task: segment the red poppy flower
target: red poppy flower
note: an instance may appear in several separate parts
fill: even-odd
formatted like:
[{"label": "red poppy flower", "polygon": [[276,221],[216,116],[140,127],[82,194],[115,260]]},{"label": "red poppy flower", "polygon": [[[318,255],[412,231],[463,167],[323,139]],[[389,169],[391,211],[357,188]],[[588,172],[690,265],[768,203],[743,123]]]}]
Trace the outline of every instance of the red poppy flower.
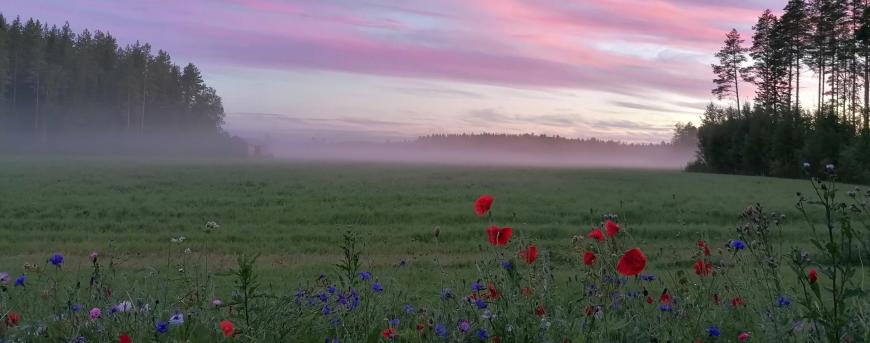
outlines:
[{"label": "red poppy flower", "polygon": [[738,340],[741,341],[746,341],[750,338],[750,334],[747,332],[741,332],[738,336]]},{"label": "red poppy flower", "polygon": [[593,316],[597,312],[597,308],[594,307],[590,305],[585,309],[585,313],[587,317]]},{"label": "red poppy flower", "polygon": [[643,271],[647,262],[647,257],[637,248],[633,248],[625,253],[618,261],[617,268],[618,273],[625,276],[633,276],[637,275]]},{"label": "red poppy flower", "polygon": [[500,294],[492,282],[488,282],[487,286],[488,290],[487,298],[491,300],[497,300],[500,298]]},{"label": "red poppy flower", "polygon": [[421,323],[418,323],[416,326],[417,331],[423,332],[422,331],[426,328],[425,324]]},{"label": "red poppy flower", "polygon": [[132,340],[129,336],[125,334],[118,337],[119,341],[119,343],[132,343]]},{"label": "red poppy flower", "polygon": [[647,296],[646,301],[649,304],[653,304],[654,301],[652,297],[651,296]]},{"label": "red poppy flower", "polygon": [[587,236],[587,237],[598,240],[599,241],[603,241],[606,239],[605,238],[600,229],[596,228],[597,229],[593,229]]},{"label": "red poppy flower", "polygon": [[493,226],[485,230],[487,234],[489,243],[494,246],[505,246],[508,242],[512,236],[512,229],[508,227],[500,228],[496,226]]},{"label": "red poppy flower", "polygon": [[13,327],[18,326],[21,318],[20,315],[15,312],[10,312],[7,314],[5,322],[8,327]]},{"label": "red poppy flower", "polygon": [[535,309],[535,315],[539,317],[542,317],[547,314],[543,306],[541,305],[537,305]]},{"label": "red poppy flower", "polygon": [[661,295],[660,298],[660,302],[665,305],[667,305],[671,304],[672,300],[672,298],[667,289],[665,289]]},{"label": "red poppy flower", "polygon": [[693,267],[696,274],[702,276],[708,276],[712,275],[713,269],[713,265],[709,262],[705,262],[701,260],[697,260]]},{"label": "red poppy flower", "polygon": [[493,336],[491,339],[493,343],[501,343],[501,337],[499,336]]},{"label": "red poppy flower", "polygon": [[710,252],[709,247],[704,240],[699,240],[697,243],[697,247],[704,252],[704,256],[710,256]]},{"label": "red poppy flower", "polygon": [[605,224],[605,229],[607,236],[607,237],[612,238],[616,236],[619,233],[620,229],[619,225],[614,222],[611,220],[607,220]]},{"label": "red poppy flower", "polygon": [[746,305],[742,298],[738,297],[735,298],[734,298],[730,301],[733,308],[737,308],[740,306]]},{"label": "red poppy flower", "polygon": [[586,266],[590,266],[594,265],[595,261],[596,261],[597,257],[594,253],[590,252],[585,252],[583,258],[583,262]]},{"label": "red poppy flower", "polygon": [[477,215],[481,217],[488,213],[492,205],[494,198],[488,195],[483,195],[475,201],[474,206],[474,210]]},{"label": "red poppy flower", "polygon": [[219,323],[219,327],[223,333],[224,337],[233,337],[235,333],[235,328],[233,324],[233,323],[228,320],[224,320]]},{"label": "red poppy flower", "polygon": [[391,340],[395,338],[397,336],[396,331],[397,331],[395,328],[391,327],[382,331],[381,335],[386,339]]},{"label": "red poppy flower", "polygon": [[817,281],[818,277],[817,270],[815,269],[810,269],[807,274],[807,277],[810,284],[815,284]]},{"label": "red poppy flower", "polygon": [[523,296],[528,297],[532,296],[534,293],[534,289],[528,287],[524,287],[522,290],[522,292]]},{"label": "red poppy flower", "polygon": [[537,247],[534,245],[529,245],[527,249],[519,252],[519,256],[528,264],[532,264],[536,261],[537,257]]}]

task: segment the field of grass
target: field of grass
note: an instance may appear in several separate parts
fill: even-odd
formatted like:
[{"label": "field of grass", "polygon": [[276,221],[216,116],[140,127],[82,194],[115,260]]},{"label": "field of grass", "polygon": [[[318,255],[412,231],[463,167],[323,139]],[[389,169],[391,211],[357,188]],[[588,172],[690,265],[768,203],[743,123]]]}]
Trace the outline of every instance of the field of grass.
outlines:
[{"label": "field of grass", "polygon": [[[690,267],[693,242],[701,238],[723,247],[734,235],[738,214],[748,205],[760,203],[768,210],[784,214],[782,235],[786,249],[792,244],[806,245],[805,235],[810,231],[795,209],[796,192],[811,190],[808,181],[648,170],[589,170],[295,162],[125,161],[28,158],[7,158],[0,161],[0,268],[17,274],[25,263],[41,264],[52,251],[66,254],[68,269],[87,269],[90,251],[113,251],[126,257],[115,267],[135,271],[169,261],[187,247],[196,252],[208,251],[211,264],[218,269],[233,267],[238,253],[261,254],[259,266],[267,280],[290,285],[331,270],[340,253],[338,246],[342,233],[349,229],[359,233],[364,243],[363,266],[374,271],[397,268],[405,260],[405,265],[393,276],[413,288],[437,292],[436,261],[455,278],[473,274],[488,223],[472,214],[472,201],[484,193],[496,197],[493,214],[497,224],[515,228],[519,239],[532,241],[549,252],[558,267],[569,268],[579,265],[580,253],[572,254],[572,237],[584,234],[607,213],[618,213],[628,235],[642,241],[650,257],[652,271],[661,272]],[[207,236],[202,229],[207,221],[216,221],[222,228]],[[188,237],[182,245],[169,244],[171,237]],[[437,228],[440,233],[437,243],[433,233]]]}]

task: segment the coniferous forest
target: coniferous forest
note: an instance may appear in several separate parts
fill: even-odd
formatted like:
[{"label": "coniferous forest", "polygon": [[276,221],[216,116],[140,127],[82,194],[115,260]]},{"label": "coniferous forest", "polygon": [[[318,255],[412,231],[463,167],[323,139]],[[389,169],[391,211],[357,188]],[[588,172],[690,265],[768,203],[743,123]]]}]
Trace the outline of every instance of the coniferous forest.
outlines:
[{"label": "coniferous forest", "polygon": [[244,142],[225,133],[221,128],[224,112],[221,100],[214,89],[205,84],[200,70],[192,63],[182,67],[173,63],[168,52],[161,50],[154,52],[149,44],[136,43],[123,46],[108,32],[86,30],[75,34],[68,24],[59,27],[35,20],[9,19],[0,15],[0,151],[15,152],[40,152],[153,153],[164,154],[181,153],[214,154],[239,153],[244,150]]},{"label": "coniferous forest", "polygon": [[[719,61],[711,67],[715,75],[713,94],[722,99],[732,100],[734,105],[726,107],[710,104],[704,113],[699,131],[698,160],[689,166],[688,170],[788,177],[801,176],[803,163],[810,163],[810,168],[819,170],[828,164],[835,164],[840,177],[850,181],[866,182],[870,180],[870,103],[870,0],[789,0],[779,16],[767,9],[760,15],[749,38],[735,30],[727,33],[724,45],[716,55]],[[740,102],[754,90],[752,103]]]}]

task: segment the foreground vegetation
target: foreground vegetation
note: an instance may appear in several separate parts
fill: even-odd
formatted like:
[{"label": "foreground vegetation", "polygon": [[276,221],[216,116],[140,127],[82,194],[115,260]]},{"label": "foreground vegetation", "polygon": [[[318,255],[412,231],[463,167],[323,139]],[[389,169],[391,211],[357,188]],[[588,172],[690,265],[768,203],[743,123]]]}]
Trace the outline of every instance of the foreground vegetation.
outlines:
[{"label": "foreground vegetation", "polygon": [[[9,341],[214,341],[220,339],[250,341],[600,341],[860,341],[868,339],[865,273],[861,262],[866,258],[866,199],[849,185],[649,171],[597,171],[326,164],[272,164],[254,165],[196,162],[140,162],[3,160],[3,238],[0,283],[0,338]],[[496,196],[490,207],[484,202],[472,209],[472,201],[484,192]],[[768,204],[775,214],[759,206],[741,206],[741,197]]]}]

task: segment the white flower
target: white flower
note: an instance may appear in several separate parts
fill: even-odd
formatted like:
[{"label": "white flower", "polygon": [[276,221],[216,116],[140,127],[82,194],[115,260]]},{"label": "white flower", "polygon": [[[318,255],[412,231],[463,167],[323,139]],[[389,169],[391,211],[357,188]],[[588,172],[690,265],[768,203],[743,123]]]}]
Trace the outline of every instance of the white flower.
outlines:
[{"label": "white flower", "polygon": [[186,248],[184,251],[185,254],[191,254],[192,252],[193,251],[189,248]]},{"label": "white flower", "polygon": [[132,302],[128,301],[124,301],[120,303],[119,303],[115,308],[117,312],[128,312],[132,310],[133,306]]}]

